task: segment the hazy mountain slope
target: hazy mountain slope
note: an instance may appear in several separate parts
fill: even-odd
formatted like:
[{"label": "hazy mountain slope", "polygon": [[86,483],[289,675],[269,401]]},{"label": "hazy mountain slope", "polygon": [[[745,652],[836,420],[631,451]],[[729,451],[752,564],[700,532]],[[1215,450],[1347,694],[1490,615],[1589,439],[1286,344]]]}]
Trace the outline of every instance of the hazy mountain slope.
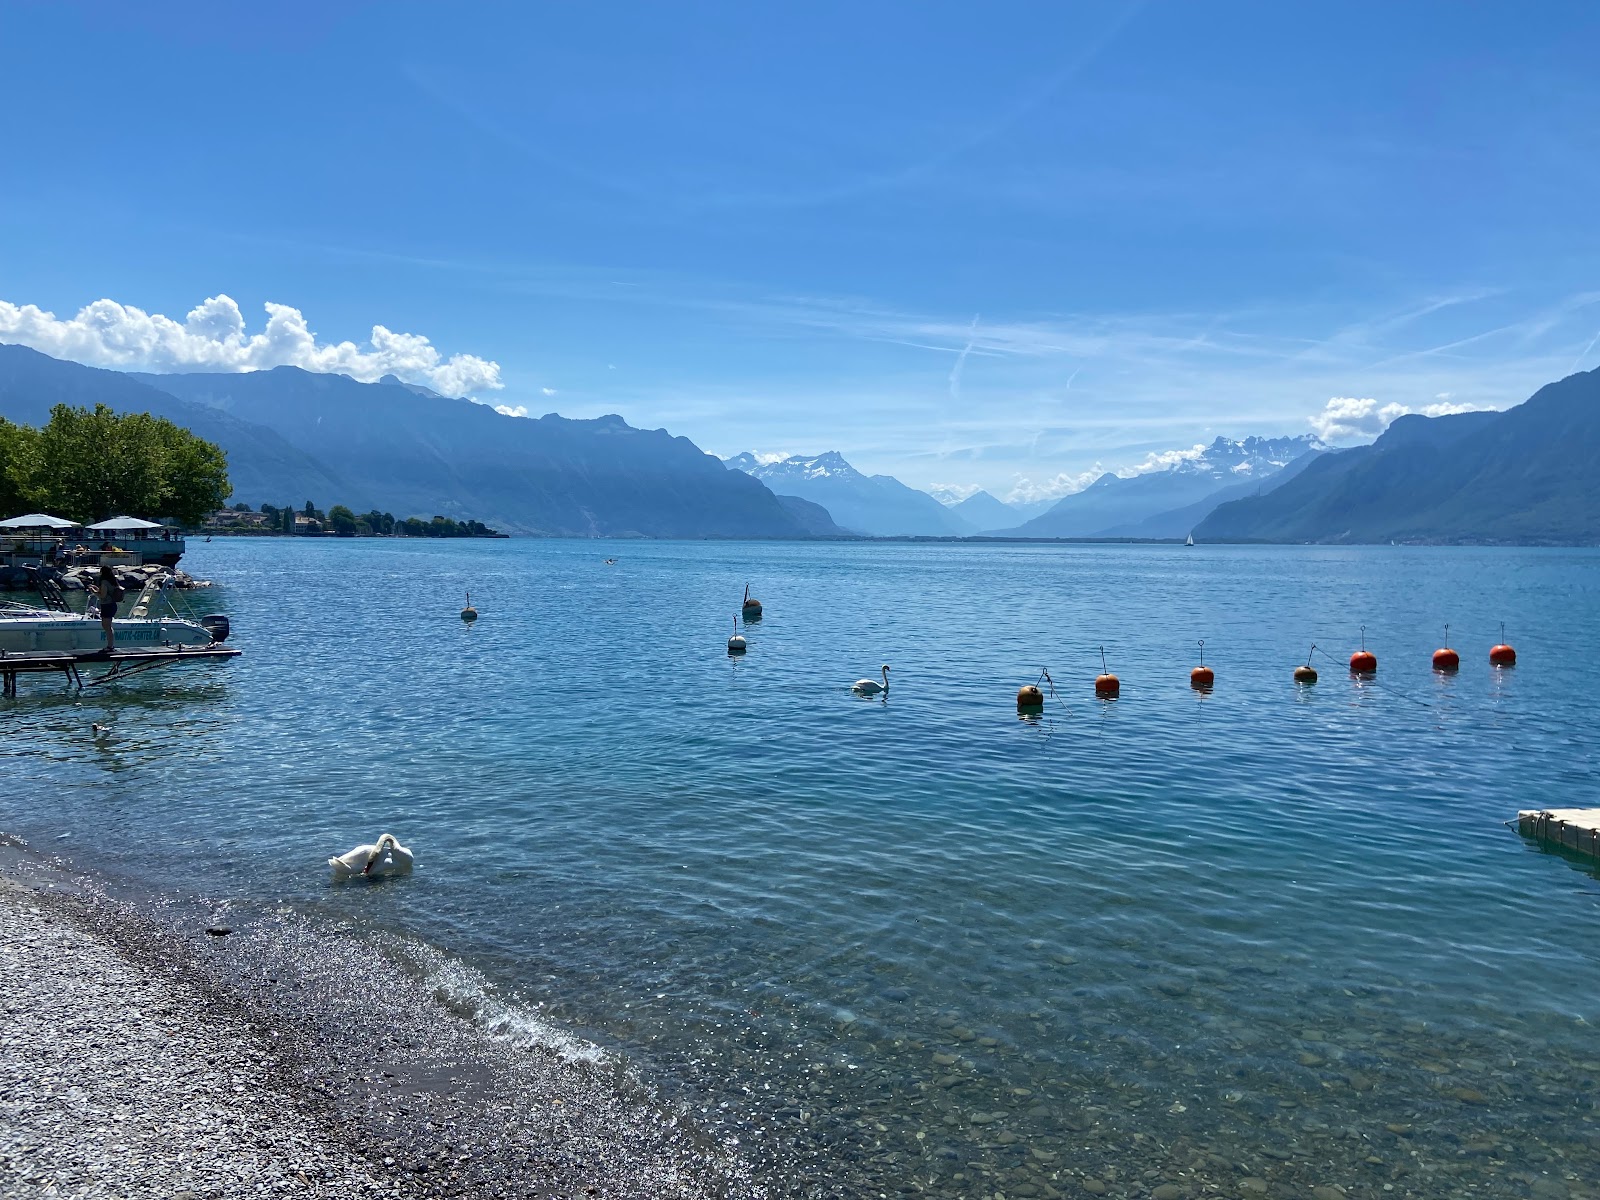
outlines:
[{"label": "hazy mountain slope", "polygon": [[830,452],[815,456],[793,456],[780,462],[761,464],[748,452],[726,460],[729,467],[752,476],[785,495],[794,495],[824,506],[836,523],[851,531],[873,536],[964,535],[973,531],[929,494],[913,489],[890,476],[866,476],[848,463],[838,452]]},{"label": "hazy mountain slope", "polygon": [[1403,416],[1371,445],[1329,456],[1271,495],[1223,504],[1199,527],[1196,537],[1301,541],[1370,542],[1391,540],[1514,541],[1563,544],[1600,542],[1600,371],[1589,371],[1545,386],[1526,402],[1502,413],[1480,412],[1433,418]]},{"label": "hazy mountain slope", "polygon": [[365,384],[340,376],[281,367],[251,374],[190,374],[141,377],[183,398],[268,426],[292,444],[335,464],[359,503],[398,512],[470,516],[510,531],[563,535],[778,537],[805,536],[804,526],[764,486],[665,430],[635,430],[617,416],[575,421],[552,414],[536,419],[508,417],[484,406],[392,382]]},{"label": "hazy mountain slope", "polygon": [[776,494],[779,502],[787,512],[797,520],[807,535],[818,537],[850,537],[849,531],[837,525],[823,506],[796,496]]},{"label": "hazy mountain slope", "polygon": [[1197,504],[1224,487],[1259,484],[1282,470],[1288,463],[1321,444],[1307,436],[1269,439],[1252,437],[1237,441],[1219,437],[1200,454],[1180,460],[1172,467],[1124,478],[1108,473],[1082,491],[1065,497],[1045,513],[1005,533],[1009,535],[1035,537],[1079,537],[1116,536],[1107,531],[1132,526],[1166,512]]},{"label": "hazy mountain slope", "polygon": [[964,500],[949,506],[947,511],[959,518],[974,532],[984,532],[1015,525],[1022,517],[1018,510],[999,500],[986,491],[980,490]]},{"label": "hazy mountain slope", "polygon": [[1146,538],[1179,538],[1190,534],[1219,505],[1242,497],[1268,493],[1294,478],[1327,452],[1322,450],[1309,450],[1276,472],[1259,481],[1252,480],[1223,487],[1197,502],[1152,516],[1140,522],[1108,529],[1103,536]]},{"label": "hazy mountain slope", "polygon": [[263,501],[300,504],[309,498],[329,503],[350,494],[351,488],[340,475],[272,430],[185,400],[122,373],[58,360],[23,346],[0,345],[0,417],[36,426],[47,422],[50,408],[57,404],[91,408],[101,402],[120,412],[148,412],[181,425],[228,451],[228,470],[234,496],[255,503]]}]

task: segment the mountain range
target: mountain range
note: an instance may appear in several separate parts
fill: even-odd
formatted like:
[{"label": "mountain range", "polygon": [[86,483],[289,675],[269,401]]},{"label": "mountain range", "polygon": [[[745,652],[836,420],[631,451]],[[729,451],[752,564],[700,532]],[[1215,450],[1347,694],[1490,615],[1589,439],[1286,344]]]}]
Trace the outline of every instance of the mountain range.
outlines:
[{"label": "mountain range", "polygon": [[1474,412],[1436,417],[1400,416],[1373,444],[1324,456],[1271,493],[1221,504],[1195,530],[1199,539],[1370,543],[1394,540],[1446,542],[1594,543],[1600,536],[1600,369],[1573,375],[1539,389],[1528,401],[1502,412]]},{"label": "mountain range", "polygon": [[513,532],[568,536],[728,537],[800,537],[842,534],[824,512],[783,502],[758,481],[664,430],[636,430],[616,415],[577,421],[551,414],[536,420],[506,416],[486,406],[451,398],[390,378],[375,384],[287,367],[251,373],[127,374],[60,361],[24,347],[0,345],[0,416],[40,425],[56,403],[150,412],[185,426],[226,449],[235,498],[252,503],[343,503],[359,511],[376,508],[404,515],[467,517]]},{"label": "mountain range", "polygon": [[470,517],[512,532],[560,536],[771,537],[921,536],[1128,537],[1337,542],[1414,541],[1593,543],[1600,532],[1600,370],[1570,375],[1507,411],[1400,417],[1372,445],[1332,452],[1310,437],[1224,439],[1173,457],[1171,466],[1126,477],[1108,475],[1032,517],[982,491],[948,505],[889,476],[863,474],[836,452],[763,463],[748,453],[723,462],[663,430],[637,430],[615,415],[586,420],[514,417],[389,377],[375,384],[287,367],[253,373],[127,374],[60,361],[24,347],[0,344],[0,416],[38,426],[57,403],[155,414],[180,424],[227,450],[235,500],[298,505],[307,500],[414,516]]},{"label": "mountain range", "polygon": [[748,451],[726,460],[726,465],[759,480],[781,496],[794,496],[824,507],[836,523],[849,531],[870,536],[963,536],[977,530],[927,493],[913,489],[890,476],[862,474],[834,450],[814,456],[794,456],[775,462],[762,462]]},{"label": "mountain range", "polygon": [[1000,531],[1002,536],[1037,537],[1121,537],[1172,538],[1185,536],[1219,503],[1270,488],[1300,472],[1327,448],[1310,435],[1278,438],[1248,437],[1239,441],[1218,437],[1208,446],[1177,458],[1169,468],[1123,477],[1107,473],[1083,490],[1064,497],[1044,513],[1016,527]]}]

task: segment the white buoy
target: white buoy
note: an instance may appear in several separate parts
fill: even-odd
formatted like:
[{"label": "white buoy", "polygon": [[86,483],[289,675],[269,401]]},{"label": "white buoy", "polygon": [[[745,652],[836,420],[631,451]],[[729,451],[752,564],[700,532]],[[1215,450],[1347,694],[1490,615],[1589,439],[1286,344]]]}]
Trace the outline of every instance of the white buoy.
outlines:
[{"label": "white buoy", "polygon": [[852,691],[860,695],[874,695],[880,693],[887,693],[889,686],[888,674],[890,669],[886,663],[881,668],[882,680],[881,684],[875,680],[865,678],[857,680],[852,686]]},{"label": "white buoy", "polygon": [[738,619],[736,615],[733,619],[734,634],[729,638],[727,645],[727,651],[729,655],[743,655],[747,649],[746,638],[738,633]]},{"label": "white buoy", "polygon": [[345,854],[327,859],[336,880],[347,879],[358,876],[377,878],[411,873],[413,863],[413,853],[398,843],[392,834],[384,833],[374,844],[358,846]]}]

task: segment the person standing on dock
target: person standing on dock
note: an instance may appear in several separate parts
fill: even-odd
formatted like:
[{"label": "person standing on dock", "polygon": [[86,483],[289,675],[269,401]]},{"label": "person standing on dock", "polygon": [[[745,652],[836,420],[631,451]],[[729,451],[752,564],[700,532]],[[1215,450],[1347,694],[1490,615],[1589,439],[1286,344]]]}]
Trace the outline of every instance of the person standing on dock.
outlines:
[{"label": "person standing on dock", "polygon": [[113,623],[119,604],[125,593],[118,581],[114,569],[108,565],[102,563],[96,587],[101,622],[104,633],[107,653],[115,649],[115,635]]}]

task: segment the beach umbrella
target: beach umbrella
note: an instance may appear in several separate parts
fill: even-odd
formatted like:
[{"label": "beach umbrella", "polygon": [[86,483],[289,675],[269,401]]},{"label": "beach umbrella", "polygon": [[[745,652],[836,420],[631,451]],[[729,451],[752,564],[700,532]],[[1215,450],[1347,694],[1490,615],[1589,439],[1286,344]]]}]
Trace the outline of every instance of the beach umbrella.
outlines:
[{"label": "beach umbrella", "polygon": [[129,516],[118,516],[87,526],[88,531],[122,531],[156,529],[162,528],[161,523],[144,520]]},{"label": "beach umbrella", "polygon": [[78,527],[78,523],[42,513],[36,513],[11,518],[0,522],[0,528],[11,529],[72,529]]}]

